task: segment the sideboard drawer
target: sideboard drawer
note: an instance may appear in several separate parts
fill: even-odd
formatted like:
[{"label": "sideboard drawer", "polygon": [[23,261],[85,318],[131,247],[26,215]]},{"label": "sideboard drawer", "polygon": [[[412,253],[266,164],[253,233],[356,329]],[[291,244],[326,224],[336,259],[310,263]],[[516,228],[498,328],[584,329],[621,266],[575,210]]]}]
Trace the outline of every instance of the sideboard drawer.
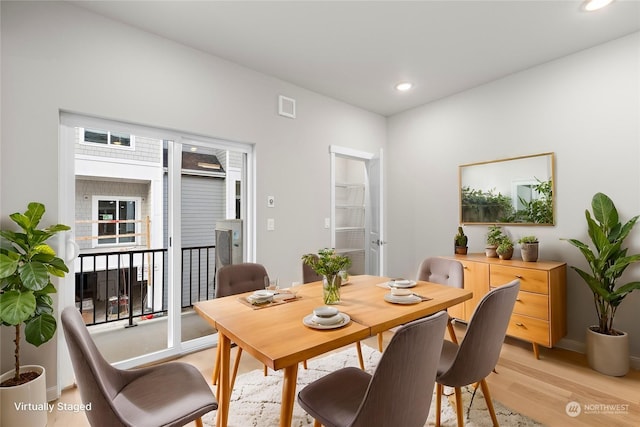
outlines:
[{"label": "sideboard drawer", "polygon": [[507,331],[507,335],[508,335],[547,346],[551,346],[549,336],[549,322],[543,320],[517,314],[513,313],[511,317]]},{"label": "sideboard drawer", "polygon": [[546,295],[520,291],[516,300],[513,311],[515,314],[519,314],[547,321],[549,320],[549,297]]},{"label": "sideboard drawer", "polygon": [[520,281],[520,290],[525,291],[548,294],[549,281],[547,271],[499,265],[490,265],[490,286],[494,287],[504,285],[519,277]]}]

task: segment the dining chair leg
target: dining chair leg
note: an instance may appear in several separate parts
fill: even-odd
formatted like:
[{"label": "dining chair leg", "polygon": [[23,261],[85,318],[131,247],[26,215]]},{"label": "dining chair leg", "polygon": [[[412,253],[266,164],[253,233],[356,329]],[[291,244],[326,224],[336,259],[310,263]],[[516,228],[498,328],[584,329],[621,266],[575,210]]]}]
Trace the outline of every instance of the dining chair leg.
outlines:
[{"label": "dining chair leg", "polygon": [[214,365],[214,367],[212,375],[212,384],[215,385],[217,384],[219,375],[220,368],[219,364],[220,352],[220,348],[218,345],[216,348],[216,357]]},{"label": "dining chair leg", "polygon": [[266,365],[262,365],[264,366],[263,371],[263,375],[266,376],[268,375],[268,369]]},{"label": "dining chair leg", "polygon": [[499,427],[498,421],[495,412],[490,393],[486,379],[481,379],[480,384],[486,403],[489,412],[493,423],[493,427]]},{"label": "dining chair leg", "polygon": [[457,338],[455,332],[455,330],[453,326],[452,320],[450,317],[447,324],[447,328],[452,342],[456,344],[458,344]]},{"label": "dining chair leg", "polygon": [[356,341],[356,346],[359,364],[360,364],[360,367],[364,372],[365,368],[362,353],[361,343],[358,341],[357,343]]},{"label": "dining chair leg", "polygon": [[203,427],[203,423],[201,418],[197,418],[195,421],[196,427]]},{"label": "dining chair leg", "polygon": [[379,351],[382,352],[383,350],[383,333],[381,332],[379,333],[378,334],[378,343]]},{"label": "dining chair leg", "polygon": [[441,402],[443,391],[443,385],[438,383],[436,385],[436,404],[435,423],[435,427],[440,427],[441,417]]},{"label": "dining chair leg", "polygon": [[303,363],[303,367],[305,370],[308,369],[307,362],[307,360],[304,360]]},{"label": "dining chair leg", "polygon": [[321,423],[317,420],[314,420],[314,427],[321,427]]},{"label": "dining chair leg", "polygon": [[458,427],[463,427],[464,425],[463,412],[464,412],[463,408],[462,397],[461,387],[455,387],[456,412],[457,424]]}]

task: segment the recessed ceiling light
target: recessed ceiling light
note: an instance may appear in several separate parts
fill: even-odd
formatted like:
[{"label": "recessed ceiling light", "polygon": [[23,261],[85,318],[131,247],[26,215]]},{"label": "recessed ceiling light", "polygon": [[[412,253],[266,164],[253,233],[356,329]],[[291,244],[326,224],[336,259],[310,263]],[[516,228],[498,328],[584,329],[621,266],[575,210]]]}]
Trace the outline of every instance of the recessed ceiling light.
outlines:
[{"label": "recessed ceiling light", "polygon": [[410,90],[412,88],[413,84],[409,82],[403,82],[396,84],[395,89],[402,92]]},{"label": "recessed ceiling light", "polygon": [[587,11],[593,11],[598,10],[605,7],[610,4],[614,0],[587,0],[584,5],[584,10]]}]

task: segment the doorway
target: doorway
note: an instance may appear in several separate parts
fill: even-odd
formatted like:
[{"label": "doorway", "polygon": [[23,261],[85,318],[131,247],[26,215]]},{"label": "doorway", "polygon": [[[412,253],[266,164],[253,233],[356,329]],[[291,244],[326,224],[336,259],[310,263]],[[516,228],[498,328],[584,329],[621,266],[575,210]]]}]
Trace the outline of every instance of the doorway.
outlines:
[{"label": "doorway", "polygon": [[355,275],[361,274],[384,275],[384,251],[382,202],[383,198],[382,173],[381,165],[383,152],[377,155],[337,146],[330,146],[331,164],[331,245],[337,252],[350,257],[353,262],[349,272]]}]

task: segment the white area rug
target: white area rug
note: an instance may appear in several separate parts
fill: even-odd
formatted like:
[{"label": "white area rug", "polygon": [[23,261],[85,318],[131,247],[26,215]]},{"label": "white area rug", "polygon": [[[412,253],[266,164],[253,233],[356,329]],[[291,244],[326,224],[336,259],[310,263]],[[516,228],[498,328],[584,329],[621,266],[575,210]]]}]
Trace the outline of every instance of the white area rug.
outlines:
[{"label": "white area rug", "polygon": [[[279,425],[280,403],[282,387],[282,371],[270,371],[266,378],[261,368],[237,377],[230,404],[229,427],[271,427]],[[354,345],[345,350],[322,358],[309,360],[307,371],[300,365],[298,373],[297,392],[307,384],[331,372],[347,366],[359,367]],[[473,400],[469,418],[465,420],[465,426],[472,427],[493,426],[482,393],[478,390]],[[542,425],[516,413],[493,401],[500,426],[526,427]],[[296,402],[294,407],[292,427],[313,427],[313,420]],[[441,425],[448,427],[457,425],[455,413],[447,398],[443,397]],[[363,345],[362,349],[367,371],[373,373],[381,354],[370,347]],[[206,426],[215,426],[216,410],[204,416],[203,421]],[[435,418],[435,396],[434,396],[426,426],[433,426]],[[473,390],[469,388],[464,393],[464,410],[466,415]]]}]

